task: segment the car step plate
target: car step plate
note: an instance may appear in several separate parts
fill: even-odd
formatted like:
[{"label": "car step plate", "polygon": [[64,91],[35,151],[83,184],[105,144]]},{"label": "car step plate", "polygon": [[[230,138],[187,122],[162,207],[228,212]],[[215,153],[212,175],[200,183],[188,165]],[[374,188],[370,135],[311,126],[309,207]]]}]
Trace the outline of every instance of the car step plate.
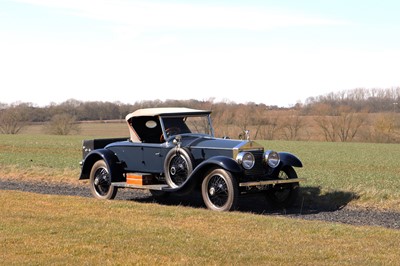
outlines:
[{"label": "car step plate", "polygon": [[163,184],[145,185],[140,185],[128,184],[125,182],[116,182],[111,184],[114,185],[112,186],[123,188],[130,188],[145,189],[156,190],[160,190],[160,191],[164,189],[164,188],[168,188],[170,186]]}]

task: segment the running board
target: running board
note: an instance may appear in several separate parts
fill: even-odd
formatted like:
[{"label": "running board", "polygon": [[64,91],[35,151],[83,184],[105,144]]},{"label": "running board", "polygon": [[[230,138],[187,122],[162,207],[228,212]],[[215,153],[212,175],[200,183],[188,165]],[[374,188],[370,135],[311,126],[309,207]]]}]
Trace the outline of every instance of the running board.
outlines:
[{"label": "running board", "polygon": [[115,187],[124,188],[145,189],[154,190],[160,190],[160,191],[164,189],[164,188],[168,188],[170,186],[163,184],[145,185],[141,185],[129,184],[125,182],[115,182],[111,184]]},{"label": "running board", "polygon": [[242,187],[256,186],[271,185],[281,184],[296,183],[304,181],[306,181],[306,179],[304,178],[297,178],[293,179],[285,179],[271,180],[263,181],[249,182],[239,183],[239,186]]}]

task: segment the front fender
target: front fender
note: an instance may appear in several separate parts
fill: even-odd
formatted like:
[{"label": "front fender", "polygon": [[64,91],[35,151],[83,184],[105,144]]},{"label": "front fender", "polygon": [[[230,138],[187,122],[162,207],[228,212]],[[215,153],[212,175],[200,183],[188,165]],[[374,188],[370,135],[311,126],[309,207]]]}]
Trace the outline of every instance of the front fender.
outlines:
[{"label": "front fender", "polygon": [[281,167],[288,165],[290,166],[297,167],[302,167],[303,165],[299,158],[298,158],[294,155],[290,153],[284,152],[279,152],[279,154],[281,162]]},{"label": "front fender", "polygon": [[106,149],[97,149],[90,152],[85,158],[82,165],[81,174],[78,180],[89,179],[91,169],[95,162],[99,160],[104,160],[110,172],[111,178],[112,181],[116,181],[121,179],[122,175],[121,164],[118,158],[115,153],[110,150]]},{"label": "front fender", "polygon": [[211,165],[212,166],[217,166],[231,172],[236,173],[242,172],[242,169],[236,161],[229,157],[223,156],[214,156],[199,164],[193,172],[193,174],[197,171],[201,171],[201,169],[205,168],[209,169]]},{"label": "front fender", "polygon": [[206,174],[210,169],[218,167],[218,168],[222,168],[235,174],[240,173],[243,171],[242,169],[236,161],[229,157],[223,156],[214,156],[202,162],[196,167],[188,178],[180,187],[176,188],[165,188],[164,191],[173,192],[177,192],[181,194],[185,194],[191,191],[199,184]]}]

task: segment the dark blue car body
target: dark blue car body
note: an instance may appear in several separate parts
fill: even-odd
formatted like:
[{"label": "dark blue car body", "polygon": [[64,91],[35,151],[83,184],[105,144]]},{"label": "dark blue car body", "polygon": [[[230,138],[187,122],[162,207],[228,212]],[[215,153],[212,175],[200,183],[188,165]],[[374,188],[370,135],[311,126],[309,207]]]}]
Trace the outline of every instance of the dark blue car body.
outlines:
[{"label": "dark blue car body", "polygon": [[266,150],[256,142],[251,140],[238,140],[214,137],[210,115],[212,111],[184,108],[151,108],[141,109],[127,115],[126,119],[130,133],[128,138],[83,140],[83,153],[82,168],[80,179],[89,179],[91,192],[98,199],[111,199],[115,197],[118,188],[148,189],[156,197],[164,197],[173,193],[181,194],[188,193],[194,190],[200,190],[205,204],[210,209],[220,211],[229,211],[237,208],[239,196],[251,193],[263,193],[277,206],[286,207],[295,203],[299,189],[299,182],[304,180],[297,177],[294,167],[302,167],[301,161],[294,155],[289,153]]}]

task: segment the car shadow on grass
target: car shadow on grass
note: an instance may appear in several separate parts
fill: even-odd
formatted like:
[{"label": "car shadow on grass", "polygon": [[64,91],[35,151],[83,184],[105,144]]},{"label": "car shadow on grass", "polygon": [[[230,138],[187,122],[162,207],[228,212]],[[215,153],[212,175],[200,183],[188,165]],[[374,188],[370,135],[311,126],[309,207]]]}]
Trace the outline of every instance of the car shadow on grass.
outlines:
[{"label": "car shadow on grass", "polygon": [[[323,212],[334,212],[342,209],[352,201],[358,199],[359,197],[356,193],[343,191],[332,191],[323,193],[320,187],[301,187],[298,200],[296,204],[289,208],[277,208],[262,194],[257,194],[242,196],[239,198],[238,211],[259,214],[291,214],[302,215],[313,214]],[[145,203],[156,203],[169,206],[183,206],[197,208],[205,208],[200,192],[194,192],[189,195],[180,196],[172,195],[165,197],[155,197],[151,196],[138,198],[131,198],[133,201]]]},{"label": "car shadow on grass", "polygon": [[[326,192],[322,192],[321,187],[302,187],[299,199],[303,202],[303,206],[307,207],[308,210],[333,211],[341,210],[354,200],[360,199],[358,193],[347,191],[333,190]],[[300,205],[296,207],[302,207]]]},{"label": "car shadow on grass", "polygon": [[[357,194],[353,192],[341,191],[335,190],[337,191],[322,192],[321,187],[301,187],[297,202],[292,207],[286,208],[278,208],[275,206],[262,195],[256,195],[252,198],[244,199],[240,204],[239,211],[250,212],[261,214],[282,214],[301,215],[314,214],[324,212],[333,212],[338,211],[347,206],[350,202],[359,198]],[[264,206],[261,201],[264,197]],[[260,200],[258,205],[256,200]]]}]

